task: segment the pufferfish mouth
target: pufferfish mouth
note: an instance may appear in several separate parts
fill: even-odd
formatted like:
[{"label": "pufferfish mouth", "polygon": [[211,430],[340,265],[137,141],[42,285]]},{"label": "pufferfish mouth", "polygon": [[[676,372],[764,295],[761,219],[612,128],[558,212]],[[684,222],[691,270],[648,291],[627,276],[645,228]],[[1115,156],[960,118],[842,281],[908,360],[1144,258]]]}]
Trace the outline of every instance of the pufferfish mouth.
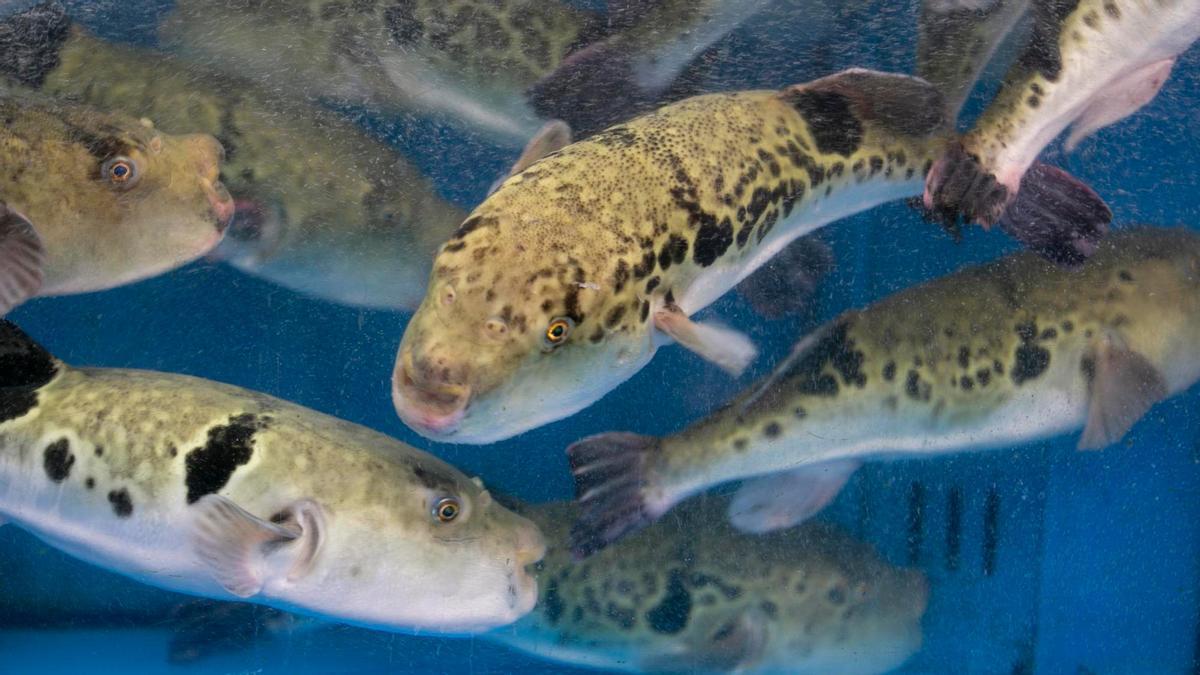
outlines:
[{"label": "pufferfish mouth", "polygon": [[393,375],[392,392],[394,405],[399,416],[406,424],[422,435],[435,439],[451,436],[457,431],[470,402],[471,390],[469,386],[444,384],[434,385],[419,384],[412,376],[411,357],[405,354]]}]

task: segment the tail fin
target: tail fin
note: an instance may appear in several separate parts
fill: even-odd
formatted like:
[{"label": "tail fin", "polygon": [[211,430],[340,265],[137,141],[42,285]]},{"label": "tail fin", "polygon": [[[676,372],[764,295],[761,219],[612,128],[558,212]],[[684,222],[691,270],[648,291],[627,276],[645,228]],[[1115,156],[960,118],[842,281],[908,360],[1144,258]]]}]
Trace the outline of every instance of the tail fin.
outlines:
[{"label": "tail fin", "polygon": [[653,522],[661,514],[651,512],[646,503],[643,491],[646,479],[645,472],[648,456],[659,448],[659,438],[619,432],[602,434],[583,439],[570,446],[567,452],[576,483],[576,497],[581,512],[571,531],[570,543],[573,554],[578,560],[592,555],[622,537],[638,530]]},{"label": "tail fin", "polygon": [[1053,262],[1064,265],[1080,265],[1094,252],[1099,241],[1107,231],[1112,218],[1111,210],[1093,190],[1066,172],[1036,161],[1022,177],[1019,189],[1015,196],[958,143],[952,143],[930,170],[923,199],[927,216],[953,232],[957,232],[961,221],[976,222],[986,227],[997,224],[1008,234]]},{"label": "tail fin", "polygon": [[59,49],[69,36],[71,24],[70,19],[62,5],[57,2],[45,2],[3,18],[0,22],[0,74],[10,77],[27,86],[36,88],[42,86],[47,75],[59,65]]},{"label": "tail fin", "polygon": [[[0,390],[19,388],[24,389],[40,387],[50,381],[58,371],[58,362],[51,354],[10,321],[0,319]],[[0,397],[0,405],[4,401]]]}]

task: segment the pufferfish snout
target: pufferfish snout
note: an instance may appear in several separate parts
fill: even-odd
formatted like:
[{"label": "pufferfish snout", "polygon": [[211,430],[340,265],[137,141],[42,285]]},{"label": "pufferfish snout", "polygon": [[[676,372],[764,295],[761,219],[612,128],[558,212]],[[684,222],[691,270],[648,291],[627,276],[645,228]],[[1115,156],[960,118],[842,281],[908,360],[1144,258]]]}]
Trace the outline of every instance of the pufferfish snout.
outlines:
[{"label": "pufferfish snout", "polygon": [[400,416],[405,423],[423,433],[438,436],[453,434],[463,418],[470,400],[469,370],[463,360],[454,356],[449,350],[434,348],[415,355],[412,347],[402,347],[393,375],[393,401]]}]

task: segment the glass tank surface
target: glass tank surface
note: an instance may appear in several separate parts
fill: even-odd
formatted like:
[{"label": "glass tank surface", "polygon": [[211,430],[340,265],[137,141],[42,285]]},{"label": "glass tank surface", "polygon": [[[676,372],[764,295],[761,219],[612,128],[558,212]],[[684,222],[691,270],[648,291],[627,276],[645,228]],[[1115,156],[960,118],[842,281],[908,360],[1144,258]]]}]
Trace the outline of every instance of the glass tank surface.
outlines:
[{"label": "glass tank surface", "polygon": [[0,672],[293,673],[389,672],[1190,673],[1200,670],[1200,429],[1195,388],[1200,372],[1200,56],[1200,1],[1074,0],[452,0],[138,0],[0,0],[0,644]]}]

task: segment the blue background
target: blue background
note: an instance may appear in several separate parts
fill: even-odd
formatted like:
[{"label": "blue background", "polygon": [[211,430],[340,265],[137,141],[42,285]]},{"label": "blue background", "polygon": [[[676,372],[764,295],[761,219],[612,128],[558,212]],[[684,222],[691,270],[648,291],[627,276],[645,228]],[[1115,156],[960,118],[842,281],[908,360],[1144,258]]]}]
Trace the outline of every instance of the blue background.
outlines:
[{"label": "blue background", "polygon": [[[1073,437],[988,453],[867,465],[824,515],[872,542],[894,563],[920,566],[930,577],[933,597],[925,621],[925,648],[905,666],[910,672],[1053,673],[1196,672],[1200,578],[1200,427],[1194,391],[1157,406],[1123,443],[1102,452],[1076,453]],[[224,267],[199,263],[163,277],[105,293],[32,301],[9,316],[68,363],[182,372],[260,390],[372,427],[434,452],[500,489],[534,501],[569,498],[572,489],[563,447],[583,435],[616,429],[662,434],[685,426],[767,370],[804,332],[840,311],[1014,248],[1004,236],[972,229],[960,245],[897,202],[837,223],[820,233],[834,248],[838,262],[809,314],[765,323],[732,294],[704,311],[746,330],[764,350],[753,371],[737,382],[678,348],[664,348],[647,368],[594,406],[571,418],[502,443],[486,447],[434,445],[412,433],[397,420],[388,397],[391,367],[406,315],[341,307],[305,298]],[[178,598],[78,564],[12,527],[0,529],[0,583],[75,608],[74,631],[0,628],[0,671],[165,671],[165,630],[99,628],[96,620],[127,626],[164,613]],[[1117,224],[1200,225],[1200,49],[1184,54],[1159,97],[1138,114],[1088,139],[1070,156],[1053,144],[1043,159],[1062,166],[1091,184],[1112,206]],[[881,1],[860,3],[839,23],[809,21],[802,6],[760,16],[717,45],[712,89],[779,87],[853,65],[912,72],[915,7]],[[184,668],[199,672],[493,672],[563,670],[476,639],[417,638],[344,628],[258,644],[250,650]],[[512,158],[482,143],[417,120],[363,120],[435,177],[444,195],[469,208]],[[143,42],[164,5],[76,1],[69,6],[85,23],[109,37]],[[1004,68],[1004,52],[967,105],[966,120],[988,101]],[[960,505],[961,553],[955,566],[946,552],[951,501]],[[984,531],[989,509],[995,514],[994,564],[985,565]]]}]

